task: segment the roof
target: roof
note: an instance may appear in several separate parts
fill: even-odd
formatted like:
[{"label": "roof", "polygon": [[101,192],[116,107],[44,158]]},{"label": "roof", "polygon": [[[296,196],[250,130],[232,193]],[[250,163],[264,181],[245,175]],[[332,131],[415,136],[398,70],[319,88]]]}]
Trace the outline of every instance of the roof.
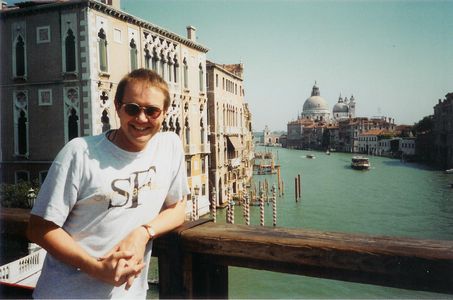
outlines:
[{"label": "roof", "polygon": [[373,129],[371,130],[360,133],[362,134],[359,135],[364,136],[374,136],[381,135],[384,131],[385,130],[377,129]]}]

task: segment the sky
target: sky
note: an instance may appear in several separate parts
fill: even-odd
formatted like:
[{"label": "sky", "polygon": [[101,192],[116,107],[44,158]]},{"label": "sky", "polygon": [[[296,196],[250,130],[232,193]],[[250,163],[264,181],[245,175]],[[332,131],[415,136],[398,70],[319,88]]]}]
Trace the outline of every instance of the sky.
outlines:
[{"label": "sky", "polygon": [[197,41],[208,48],[207,59],[221,64],[244,63],[245,100],[249,105],[252,113],[253,131],[262,131],[267,124],[272,131],[285,130],[288,122],[297,118],[316,81],[322,95],[331,109],[341,95],[349,98],[352,94],[356,100],[356,116],[364,117],[383,116],[394,118],[397,124],[412,124],[433,113],[433,106],[448,93],[453,91],[453,1],[339,1],[259,0],[122,0],[122,9],[133,15],[185,37],[187,24],[196,27]]},{"label": "sky", "polygon": [[128,13],[180,35],[186,38],[186,26],[191,25],[197,28],[197,42],[210,49],[206,59],[221,64],[244,63],[245,100],[249,105],[252,115],[253,131],[262,131],[266,125],[273,131],[285,131],[288,121],[296,120],[316,81],[321,94],[332,110],[340,95],[349,98],[352,94],[356,100],[356,116],[364,117],[383,116],[394,118],[397,124],[412,124],[433,113],[433,106],[448,93],[453,91],[453,0],[403,1],[349,1],[255,0],[121,0],[121,8]]}]

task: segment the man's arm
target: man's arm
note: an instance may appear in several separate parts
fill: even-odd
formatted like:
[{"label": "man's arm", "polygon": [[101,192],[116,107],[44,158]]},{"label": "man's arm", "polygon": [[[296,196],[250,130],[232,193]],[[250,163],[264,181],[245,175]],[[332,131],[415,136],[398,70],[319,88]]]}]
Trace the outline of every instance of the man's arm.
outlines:
[{"label": "man's arm", "polygon": [[134,254],[127,251],[119,251],[101,260],[93,257],[77,244],[69,234],[60,227],[54,223],[35,215],[30,215],[29,224],[27,230],[27,235],[30,240],[42,247],[55,258],[67,264],[77,268],[93,277],[116,286],[122,285],[128,278],[132,274],[138,274],[144,266],[143,264],[137,264],[119,268],[119,272],[117,272],[118,262],[122,259],[130,259]]},{"label": "man's arm", "polygon": [[[105,256],[106,258],[115,253],[120,253],[129,252],[133,253],[133,260],[128,260],[127,258],[121,259],[117,269],[117,276],[121,276],[126,271],[122,268],[129,268],[131,263],[133,265],[142,263],[146,246],[146,245],[150,239],[150,237],[145,227],[139,226],[132,231]],[[162,235],[174,229],[182,224],[185,218],[186,200],[184,199],[174,204],[169,206],[159,213],[154,219],[143,225],[151,226],[154,229],[155,237]],[[131,286],[134,278],[134,276],[129,276],[126,288],[127,289]]]}]

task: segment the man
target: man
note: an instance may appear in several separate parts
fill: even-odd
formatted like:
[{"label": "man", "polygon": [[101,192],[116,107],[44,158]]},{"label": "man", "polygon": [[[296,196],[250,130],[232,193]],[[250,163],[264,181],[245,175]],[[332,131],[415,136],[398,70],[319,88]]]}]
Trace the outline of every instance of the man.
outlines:
[{"label": "man", "polygon": [[159,131],[170,103],[168,86],[160,76],[150,70],[138,69],[125,76],[119,83],[115,97],[115,105],[120,121],[120,128],[97,136],[72,139],[58,154],[49,171],[31,214],[28,230],[29,238],[47,250],[48,254],[33,296],[37,298],[146,298],[147,276],[153,238],[171,230],[183,223],[186,204],[184,198],[189,192],[183,151],[179,137],[172,132],[163,133]]}]

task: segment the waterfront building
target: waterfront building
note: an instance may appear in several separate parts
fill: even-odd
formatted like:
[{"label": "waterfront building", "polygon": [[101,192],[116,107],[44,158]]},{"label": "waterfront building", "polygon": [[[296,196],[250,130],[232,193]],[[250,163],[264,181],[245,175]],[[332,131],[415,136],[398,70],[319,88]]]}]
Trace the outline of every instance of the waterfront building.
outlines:
[{"label": "waterfront building", "polygon": [[303,105],[303,111],[296,119],[287,123],[287,137],[286,146],[290,148],[307,149],[320,149],[330,148],[339,150],[345,148],[343,145],[345,142],[340,141],[340,131],[338,125],[340,121],[350,120],[355,118],[356,101],[353,95],[349,98],[340,96],[337,103],[333,107],[331,116],[327,102],[320,94],[320,90],[315,81],[315,84],[312,89],[311,96],[307,98]]},{"label": "waterfront building", "polygon": [[371,118],[357,117],[339,121],[339,137],[340,141],[339,146],[339,150],[345,152],[354,152],[352,153],[360,152],[358,136],[363,132],[373,130],[382,130],[393,133],[395,129],[394,119],[385,117],[377,117]]},{"label": "waterfront building", "polygon": [[411,137],[405,137],[399,139],[399,151],[401,151],[402,156],[405,157],[411,157],[415,155],[415,148],[416,142],[415,138]]},{"label": "waterfront building", "polygon": [[381,150],[379,146],[380,145],[379,143],[382,137],[385,133],[385,131],[380,129],[375,129],[366,131],[360,133],[357,138],[358,142],[358,152],[373,155],[381,155]]},{"label": "waterfront building", "polygon": [[337,123],[330,123],[332,124],[328,124],[325,128],[325,133],[323,141],[326,145],[326,149],[336,151],[341,147],[339,147],[340,143],[339,132],[339,127]]},{"label": "waterfront building", "polygon": [[211,149],[210,160],[209,179],[211,186],[215,188],[217,205],[225,205],[228,200],[227,197],[228,191],[231,195],[240,197],[244,192],[251,178],[253,170],[253,141],[250,111],[244,99],[243,64],[219,64],[207,61],[209,134]]},{"label": "waterfront building", "polygon": [[113,100],[117,85],[122,76],[131,70],[142,67],[156,70],[168,83],[170,88],[171,104],[162,129],[176,132],[181,138],[185,149],[189,180],[193,192],[197,185],[200,191],[199,197],[200,209],[208,210],[208,156],[210,149],[207,136],[206,54],[208,49],[196,42],[196,30],[192,27],[187,27],[187,37],[182,37],[151,23],[137,18],[120,10],[119,0],[110,1],[78,0],[74,1],[59,1],[27,2],[1,10],[1,55],[2,59],[1,80],[1,156],[2,181],[12,183],[22,180],[43,180],[52,161],[64,144],[75,137],[99,134],[107,130],[119,127]]},{"label": "waterfront building", "polygon": [[453,168],[453,93],[448,93],[443,100],[439,99],[438,104],[434,105],[433,128],[433,137],[434,141],[433,150],[434,151],[433,155],[435,163],[440,167],[446,169]]},{"label": "waterfront building", "polygon": [[280,135],[270,131],[267,125],[266,125],[264,130],[263,131],[263,139],[261,142],[262,144],[268,146],[266,145],[272,146],[276,145],[280,145]]},{"label": "waterfront building", "polygon": [[303,149],[304,146],[303,141],[303,136],[304,128],[307,128],[313,126],[315,122],[311,119],[307,118],[309,119],[298,118],[297,120],[291,121],[287,124],[287,148],[299,149]]}]

